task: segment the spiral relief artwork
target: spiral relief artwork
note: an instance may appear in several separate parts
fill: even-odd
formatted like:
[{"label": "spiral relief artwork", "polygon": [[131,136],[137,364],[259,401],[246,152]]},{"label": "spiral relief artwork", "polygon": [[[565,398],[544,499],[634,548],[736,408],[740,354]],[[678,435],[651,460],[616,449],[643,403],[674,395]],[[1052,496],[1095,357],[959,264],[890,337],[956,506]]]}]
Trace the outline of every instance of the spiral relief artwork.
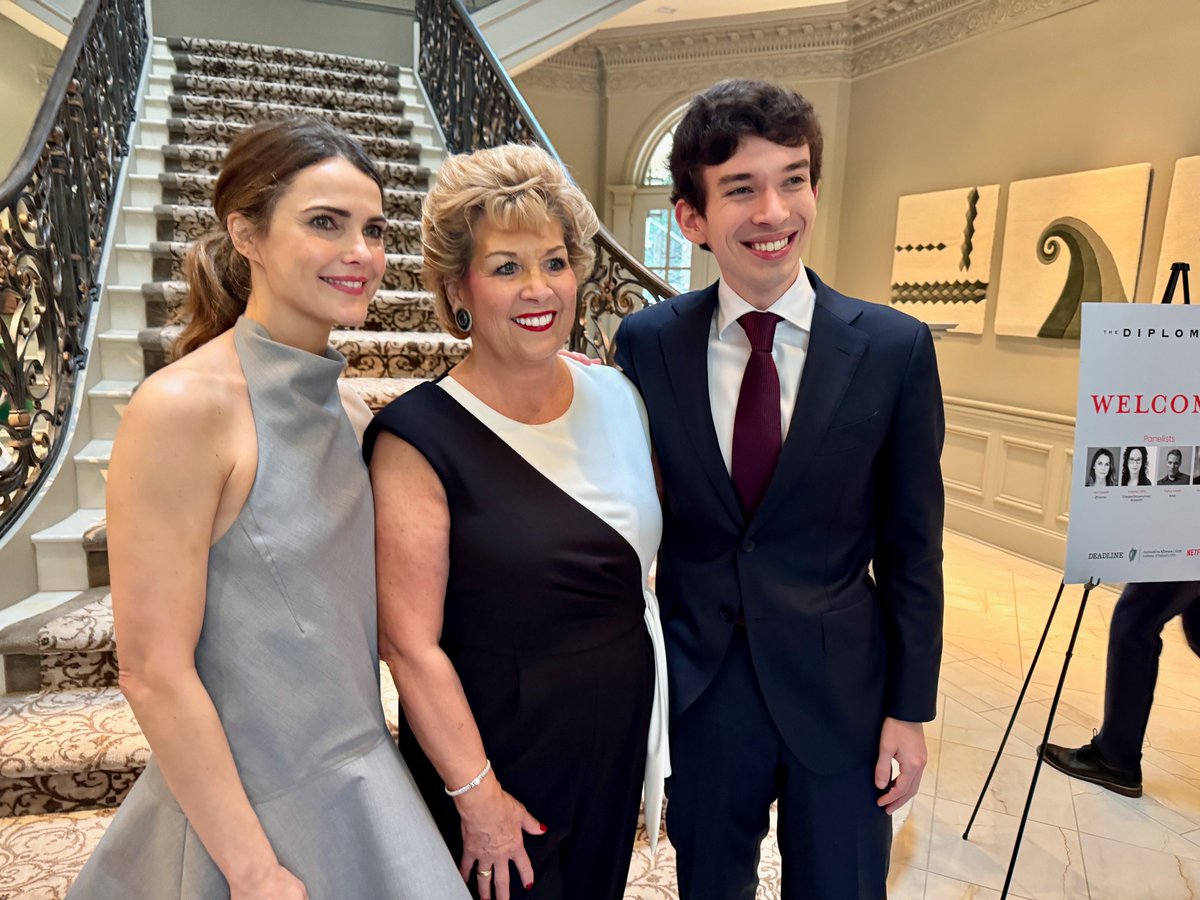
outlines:
[{"label": "spiral relief artwork", "polygon": [[998,335],[1078,340],[1082,302],[1128,302],[1134,299],[1146,214],[1151,168],[1149,164],[1132,165],[1014,182],[1009,188],[1002,261],[999,274],[995,328]]}]

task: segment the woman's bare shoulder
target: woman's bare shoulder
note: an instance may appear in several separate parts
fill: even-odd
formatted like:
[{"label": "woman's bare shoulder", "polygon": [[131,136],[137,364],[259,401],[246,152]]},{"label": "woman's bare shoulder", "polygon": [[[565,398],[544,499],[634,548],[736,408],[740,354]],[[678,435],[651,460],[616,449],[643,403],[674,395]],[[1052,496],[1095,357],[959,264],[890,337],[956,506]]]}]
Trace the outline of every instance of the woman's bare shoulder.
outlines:
[{"label": "woman's bare shoulder", "polygon": [[249,399],[245,380],[232,341],[223,335],[149,376],[135,391],[129,410],[136,418],[151,416],[162,424],[190,431],[198,427],[209,428],[221,420],[227,420],[244,406],[248,408]]}]

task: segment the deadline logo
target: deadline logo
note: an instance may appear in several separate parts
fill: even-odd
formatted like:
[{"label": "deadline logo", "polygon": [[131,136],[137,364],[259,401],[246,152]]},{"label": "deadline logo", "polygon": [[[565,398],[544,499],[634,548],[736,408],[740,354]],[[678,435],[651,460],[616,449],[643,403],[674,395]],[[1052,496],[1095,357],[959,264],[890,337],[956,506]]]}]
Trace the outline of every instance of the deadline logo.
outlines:
[{"label": "deadline logo", "polygon": [[1137,548],[1131,548],[1128,555],[1129,562],[1135,562],[1138,552]]}]

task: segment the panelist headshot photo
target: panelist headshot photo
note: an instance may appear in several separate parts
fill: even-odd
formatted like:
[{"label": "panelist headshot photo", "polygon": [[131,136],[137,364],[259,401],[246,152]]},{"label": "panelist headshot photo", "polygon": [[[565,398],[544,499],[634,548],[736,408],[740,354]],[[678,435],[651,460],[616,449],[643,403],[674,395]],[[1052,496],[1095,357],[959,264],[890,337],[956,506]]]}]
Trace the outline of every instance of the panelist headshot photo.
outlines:
[{"label": "panelist headshot photo", "polygon": [[1193,476],[1192,481],[1192,485],[1200,485],[1200,446],[1197,446],[1195,450],[1195,455],[1193,460],[1192,469]]},{"label": "panelist headshot photo", "polygon": [[1117,469],[1116,460],[1118,452],[1116,448],[1100,447],[1089,447],[1087,455],[1088,464],[1084,483],[1086,487],[1103,488],[1117,486]]},{"label": "panelist headshot photo", "polygon": [[1157,470],[1163,474],[1157,479],[1157,485],[1174,486],[1191,485],[1191,473],[1183,468],[1185,456],[1191,461],[1191,447],[1175,447],[1163,446],[1158,448],[1158,463]]},{"label": "panelist headshot photo", "polygon": [[1143,446],[1129,446],[1124,449],[1120,485],[1125,486],[1152,486],[1153,482],[1149,473],[1150,463],[1147,449]]}]

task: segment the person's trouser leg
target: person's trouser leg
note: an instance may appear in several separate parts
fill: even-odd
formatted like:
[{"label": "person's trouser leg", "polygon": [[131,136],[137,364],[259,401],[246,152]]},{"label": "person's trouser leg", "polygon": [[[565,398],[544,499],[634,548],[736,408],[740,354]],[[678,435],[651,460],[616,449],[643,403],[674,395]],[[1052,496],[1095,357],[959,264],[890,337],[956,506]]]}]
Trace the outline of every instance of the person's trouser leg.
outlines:
[{"label": "person's trouser leg", "polygon": [[875,803],[881,793],[874,785],[874,761],[834,775],[823,775],[809,771],[785,750],[785,775],[779,799],[778,838],[783,867],[782,900],[881,900],[885,898],[892,837],[892,819]]},{"label": "person's trouser leg", "polygon": [[1106,762],[1115,768],[1133,771],[1140,769],[1141,752],[1152,704],[1162,646],[1161,634],[1166,623],[1192,606],[1196,597],[1196,584],[1191,582],[1129,583],[1113,610],[1108,647],[1105,691],[1104,720],[1095,742]]},{"label": "person's trouser leg", "polygon": [[759,690],[744,629],[737,627],[724,662],[706,691],[675,721],[671,735],[672,765],[667,812],[667,832],[676,852],[680,900],[754,900],[758,881],[757,872],[760,845],[769,828],[769,808],[778,791],[777,775],[782,743]]}]

